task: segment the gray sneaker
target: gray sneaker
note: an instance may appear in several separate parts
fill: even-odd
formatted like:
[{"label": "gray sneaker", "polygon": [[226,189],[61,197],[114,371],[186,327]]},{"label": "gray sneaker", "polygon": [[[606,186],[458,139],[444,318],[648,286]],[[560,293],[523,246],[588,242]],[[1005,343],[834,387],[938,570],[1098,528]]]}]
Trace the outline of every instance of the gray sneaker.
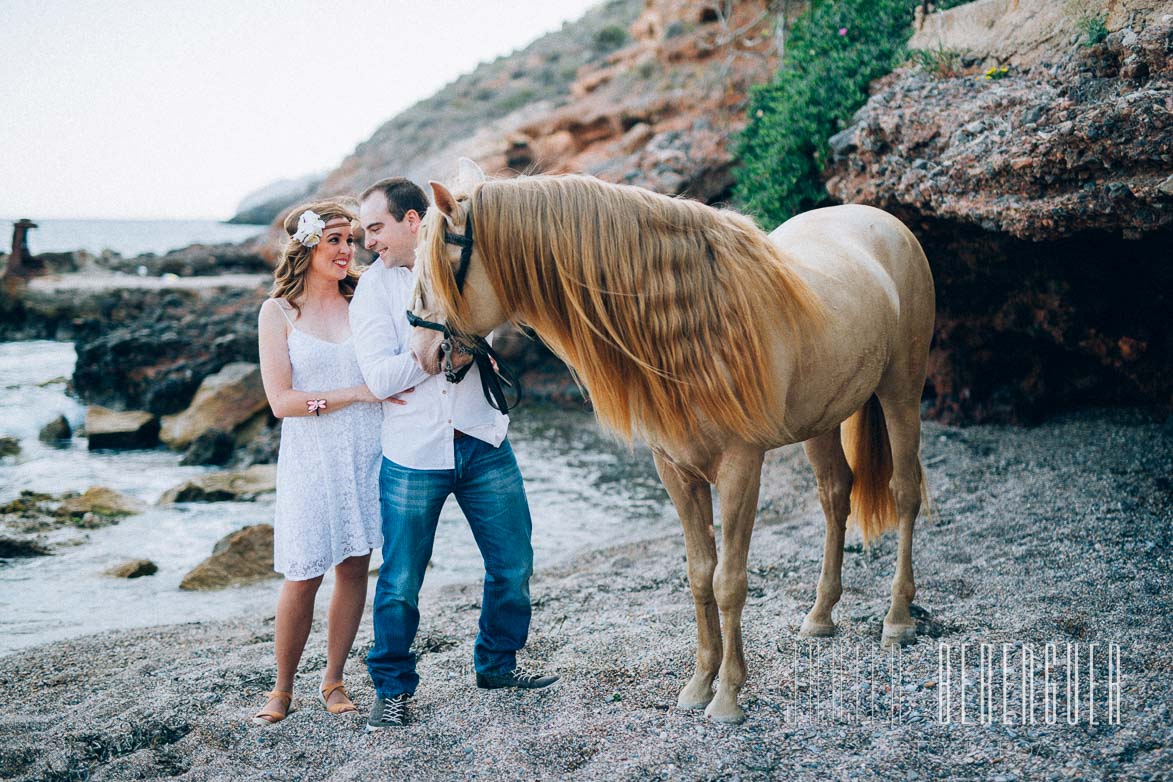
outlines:
[{"label": "gray sneaker", "polygon": [[366,728],[367,731],[375,731],[388,728],[405,726],[408,720],[408,712],[407,703],[411,696],[407,693],[402,693],[393,697],[376,697]]},{"label": "gray sneaker", "polygon": [[559,677],[555,675],[545,675],[527,671],[519,666],[512,671],[506,673],[491,675],[477,673],[476,680],[478,688],[489,689],[507,688],[538,689],[547,687],[558,681]]}]

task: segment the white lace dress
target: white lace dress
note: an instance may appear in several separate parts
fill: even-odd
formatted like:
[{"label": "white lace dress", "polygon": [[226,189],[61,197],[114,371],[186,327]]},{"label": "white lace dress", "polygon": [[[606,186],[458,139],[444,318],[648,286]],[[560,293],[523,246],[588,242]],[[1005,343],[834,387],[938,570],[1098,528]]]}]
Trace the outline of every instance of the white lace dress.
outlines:
[{"label": "white lace dress", "polygon": [[[363,403],[315,416],[283,418],[278,461],[274,537],[274,569],[290,580],[305,580],[319,576],[348,557],[366,554],[382,545],[379,499],[381,405]],[[350,338],[340,344],[322,340],[293,327],[288,337],[293,389],[318,392],[364,383]]]}]

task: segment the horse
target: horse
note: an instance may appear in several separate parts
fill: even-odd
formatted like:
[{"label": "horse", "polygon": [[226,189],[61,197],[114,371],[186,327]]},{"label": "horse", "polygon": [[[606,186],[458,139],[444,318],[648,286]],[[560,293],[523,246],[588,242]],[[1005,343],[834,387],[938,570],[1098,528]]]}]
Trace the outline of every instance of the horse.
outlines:
[{"label": "horse", "polygon": [[[804,638],[833,635],[832,610],[841,596],[841,569],[846,525],[849,517],[867,542],[895,527],[899,541],[889,609],[883,623],[881,647],[893,648],[916,640],[909,606],[916,593],[911,555],[914,523],[926,493],[920,457],[920,404],[935,316],[934,286],[929,264],[916,238],[896,217],[864,205],[842,205],[802,212],[767,235],[745,215],[575,174],[488,180],[476,164],[462,159],[457,185],[430,182],[434,205],[424,220],[417,249],[411,351],[423,368],[435,373],[442,355],[441,340],[481,337],[507,322],[532,329],[575,373],[602,424],[622,437],[645,439],[682,524],[698,632],[695,671],[677,699],[679,708],[702,709],[715,721],[739,723],[745,716],[736,699],[746,679],[741,623],[746,596],[748,547],[755,518],[764,453],[800,441],[815,474],[825,522],[824,552],[815,601],[799,631]],[[711,491],[719,495],[721,546],[718,558]]]}]

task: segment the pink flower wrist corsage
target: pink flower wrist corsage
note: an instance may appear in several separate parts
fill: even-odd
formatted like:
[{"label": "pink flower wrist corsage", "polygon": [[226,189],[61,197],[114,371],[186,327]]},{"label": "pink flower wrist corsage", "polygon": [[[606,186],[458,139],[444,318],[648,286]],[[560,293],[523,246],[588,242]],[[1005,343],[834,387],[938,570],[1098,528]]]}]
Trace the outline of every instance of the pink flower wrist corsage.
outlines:
[{"label": "pink flower wrist corsage", "polygon": [[312,399],[306,401],[308,412],[312,413],[316,416],[320,416],[320,411],[327,407],[327,399]]}]

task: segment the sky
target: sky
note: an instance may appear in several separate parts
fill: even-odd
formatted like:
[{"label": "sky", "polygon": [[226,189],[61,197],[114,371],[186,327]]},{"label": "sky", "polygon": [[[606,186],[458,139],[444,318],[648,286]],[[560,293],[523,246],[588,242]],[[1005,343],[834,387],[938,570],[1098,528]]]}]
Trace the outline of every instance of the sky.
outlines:
[{"label": "sky", "polygon": [[519,48],[581,15],[599,0],[366,0],[309,3],[302,0],[0,0],[0,184],[0,218],[228,218],[245,195],[274,181],[332,169],[386,120],[481,63]]}]

